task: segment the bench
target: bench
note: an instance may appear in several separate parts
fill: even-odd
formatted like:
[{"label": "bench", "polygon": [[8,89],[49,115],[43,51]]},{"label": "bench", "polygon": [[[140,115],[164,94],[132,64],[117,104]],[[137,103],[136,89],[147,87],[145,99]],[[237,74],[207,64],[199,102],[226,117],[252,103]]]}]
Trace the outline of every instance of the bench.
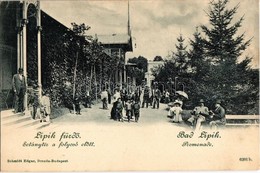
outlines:
[{"label": "bench", "polygon": [[226,126],[242,126],[257,125],[258,127],[259,123],[259,115],[226,115]]}]

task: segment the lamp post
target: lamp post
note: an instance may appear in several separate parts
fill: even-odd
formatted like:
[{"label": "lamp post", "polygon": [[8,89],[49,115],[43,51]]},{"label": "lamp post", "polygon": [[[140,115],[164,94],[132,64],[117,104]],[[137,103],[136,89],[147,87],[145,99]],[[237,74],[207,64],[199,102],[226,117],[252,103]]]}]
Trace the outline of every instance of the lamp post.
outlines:
[{"label": "lamp post", "polygon": [[177,83],[177,79],[178,77],[176,75],[175,80],[175,94],[176,96]]},{"label": "lamp post", "polygon": [[127,77],[127,93],[129,93],[129,85],[130,77]]},{"label": "lamp post", "polygon": [[162,90],[164,93],[165,87],[163,82],[159,82],[159,83],[162,87]]},{"label": "lamp post", "polygon": [[182,89],[184,93],[184,91],[185,84],[184,83],[180,83],[179,81],[178,85],[182,85]]},{"label": "lamp post", "polygon": [[169,91],[170,91],[171,94],[172,92],[172,78],[168,78],[168,83],[167,81]]}]

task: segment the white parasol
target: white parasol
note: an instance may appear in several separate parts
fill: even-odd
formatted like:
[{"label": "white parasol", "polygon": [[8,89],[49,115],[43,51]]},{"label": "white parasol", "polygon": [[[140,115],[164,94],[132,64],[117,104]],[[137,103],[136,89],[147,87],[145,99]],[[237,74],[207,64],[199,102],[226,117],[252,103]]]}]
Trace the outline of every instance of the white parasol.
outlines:
[{"label": "white parasol", "polygon": [[186,94],[184,91],[176,91],[176,94],[180,95],[186,98],[187,100],[188,98],[187,92]]}]

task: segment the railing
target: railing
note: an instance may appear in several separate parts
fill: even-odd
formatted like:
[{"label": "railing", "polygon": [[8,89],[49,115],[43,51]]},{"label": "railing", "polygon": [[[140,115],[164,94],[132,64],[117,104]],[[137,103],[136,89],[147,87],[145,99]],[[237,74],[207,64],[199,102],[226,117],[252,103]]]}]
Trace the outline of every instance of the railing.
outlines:
[{"label": "railing", "polygon": [[259,115],[226,115],[226,121],[227,121],[226,125],[229,126],[242,126],[255,125],[259,125]]}]

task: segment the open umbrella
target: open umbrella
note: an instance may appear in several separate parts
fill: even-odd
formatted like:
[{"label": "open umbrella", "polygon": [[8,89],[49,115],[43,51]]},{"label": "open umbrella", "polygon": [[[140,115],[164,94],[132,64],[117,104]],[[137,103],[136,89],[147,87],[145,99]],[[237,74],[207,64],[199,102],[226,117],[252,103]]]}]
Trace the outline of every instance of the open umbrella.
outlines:
[{"label": "open umbrella", "polygon": [[188,97],[187,93],[186,93],[183,91],[176,91],[176,94],[180,95],[187,99],[188,99]]}]

